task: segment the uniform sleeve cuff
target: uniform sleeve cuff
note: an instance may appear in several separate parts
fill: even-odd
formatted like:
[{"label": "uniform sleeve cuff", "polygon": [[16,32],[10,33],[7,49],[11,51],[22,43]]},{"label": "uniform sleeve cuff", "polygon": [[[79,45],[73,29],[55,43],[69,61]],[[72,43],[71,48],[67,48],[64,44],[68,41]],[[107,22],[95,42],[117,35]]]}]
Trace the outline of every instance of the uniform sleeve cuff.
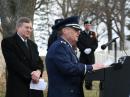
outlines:
[{"label": "uniform sleeve cuff", "polygon": [[90,72],[94,69],[93,68],[92,65],[87,65],[87,71]]},{"label": "uniform sleeve cuff", "polygon": [[86,65],[85,63],[85,69],[84,74],[86,74],[88,72],[92,72],[93,68],[92,65]]}]

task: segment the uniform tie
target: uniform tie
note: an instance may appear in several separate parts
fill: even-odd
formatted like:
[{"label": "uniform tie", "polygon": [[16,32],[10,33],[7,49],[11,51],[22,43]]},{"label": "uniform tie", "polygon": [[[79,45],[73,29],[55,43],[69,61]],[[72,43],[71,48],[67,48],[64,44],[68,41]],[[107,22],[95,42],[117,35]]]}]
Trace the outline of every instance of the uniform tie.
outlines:
[{"label": "uniform tie", "polygon": [[89,31],[85,31],[86,34],[89,35]]},{"label": "uniform tie", "polygon": [[26,55],[29,57],[27,58],[31,58],[31,55],[29,47],[27,40],[24,40],[25,45]]}]

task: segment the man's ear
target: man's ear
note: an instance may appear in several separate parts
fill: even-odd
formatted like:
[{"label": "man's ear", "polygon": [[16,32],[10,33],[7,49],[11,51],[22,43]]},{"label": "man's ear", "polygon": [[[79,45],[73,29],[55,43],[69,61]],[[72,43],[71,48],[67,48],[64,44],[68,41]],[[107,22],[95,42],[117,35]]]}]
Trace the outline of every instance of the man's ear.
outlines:
[{"label": "man's ear", "polygon": [[63,28],[62,31],[65,32],[66,30],[66,28]]},{"label": "man's ear", "polygon": [[67,28],[63,28],[62,31],[63,34],[67,33],[67,31],[68,33]]}]

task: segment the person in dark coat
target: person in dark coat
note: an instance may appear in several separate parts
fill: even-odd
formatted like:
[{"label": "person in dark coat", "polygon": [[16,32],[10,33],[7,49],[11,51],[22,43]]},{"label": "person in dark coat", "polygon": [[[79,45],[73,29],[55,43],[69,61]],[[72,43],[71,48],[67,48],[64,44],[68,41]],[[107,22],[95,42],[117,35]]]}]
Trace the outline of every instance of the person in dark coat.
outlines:
[{"label": "person in dark coat", "polygon": [[[91,31],[91,22],[87,20],[84,21],[84,26],[85,30],[81,32],[81,33],[78,40],[77,45],[79,49],[80,53],[80,62],[86,64],[94,64],[95,62],[95,58],[94,53],[98,46],[98,41],[96,36],[96,32]],[[86,89],[87,89],[91,90],[92,88],[92,81],[90,80],[86,80],[85,78],[85,85]]]},{"label": "person in dark coat", "polygon": [[86,73],[91,71],[96,70],[103,68],[104,68],[104,65],[100,64],[96,64],[90,65],[79,63],[79,61],[73,49],[73,46],[75,46],[77,42],[79,34],[80,34],[80,27],[78,23],[79,19],[79,17],[77,16],[71,16],[73,17],[69,17],[60,22],[55,26],[58,32],[59,37],[58,38],[50,47],[47,53],[45,61],[46,61],[47,72],[48,76],[48,97],[84,97],[83,88],[82,86],[84,77]]},{"label": "person in dark coat", "polygon": [[[33,81],[33,83],[38,83],[39,79],[42,75],[43,69],[43,62],[39,56],[37,46],[34,42],[29,39],[32,32],[32,23],[30,19],[26,17],[23,17],[19,18],[16,24],[16,31],[17,31],[13,36],[3,39],[1,44],[2,48],[2,51],[5,59],[7,70],[7,84],[6,93],[6,97],[43,97],[43,91],[37,90],[31,90],[30,87],[30,81]],[[26,41],[26,45],[25,43]]]},{"label": "person in dark coat", "polygon": [[57,30],[55,29],[55,25],[64,19],[57,19],[56,18],[55,23],[52,27],[52,32],[48,39],[48,50],[49,48],[53,42],[57,39],[58,35],[57,34]]}]

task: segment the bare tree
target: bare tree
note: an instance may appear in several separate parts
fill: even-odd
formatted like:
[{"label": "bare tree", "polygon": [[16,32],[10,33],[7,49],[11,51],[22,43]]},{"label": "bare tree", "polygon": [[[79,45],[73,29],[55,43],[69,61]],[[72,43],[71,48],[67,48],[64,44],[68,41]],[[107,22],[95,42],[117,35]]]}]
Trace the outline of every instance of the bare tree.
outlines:
[{"label": "bare tree", "polygon": [[[129,12],[129,8],[126,8],[128,2],[130,2],[129,0],[98,0],[95,2],[89,2],[90,6],[85,8],[88,11],[86,12],[87,14],[84,13],[83,16],[93,16],[95,21],[95,19],[99,21],[97,22],[104,22],[106,24],[107,28],[108,36],[108,40],[111,40],[112,38],[112,34],[113,36],[112,31],[113,31],[119,36],[121,41],[120,42],[120,49],[121,51],[124,47],[124,43],[125,37],[124,31],[125,23],[125,19]],[[108,46],[110,47],[107,49],[111,50],[112,48],[112,46]]]},{"label": "bare tree", "polygon": [[113,19],[116,27],[113,28],[113,30],[117,33],[120,38],[120,50],[123,50],[125,46],[125,40],[124,42],[125,38],[124,27],[126,26],[125,23],[125,19],[128,14],[129,10],[128,12],[129,8],[128,9],[126,8],[127,4],[126,2],[129,0],[118,0],[118,4],[119,6],[116,12],[119,12],[116,14],[113,13],[114,15]]},{"label": "bare tree", "polygon": [[35,9],[37,3],[39,2],[39,6],[36,8],[40,8],[39,7],[44,0],[41,0],[41,4],[38,0],[0,0],[0,9],[1,11],[0,15],[1,19],[1,23],[3,30],[2,36],[3,35],[5,37],[12,35],[15,31],[15,23],[18,18],[22,16],[25,16],[31,18],[33,20],[34,13]]}]

